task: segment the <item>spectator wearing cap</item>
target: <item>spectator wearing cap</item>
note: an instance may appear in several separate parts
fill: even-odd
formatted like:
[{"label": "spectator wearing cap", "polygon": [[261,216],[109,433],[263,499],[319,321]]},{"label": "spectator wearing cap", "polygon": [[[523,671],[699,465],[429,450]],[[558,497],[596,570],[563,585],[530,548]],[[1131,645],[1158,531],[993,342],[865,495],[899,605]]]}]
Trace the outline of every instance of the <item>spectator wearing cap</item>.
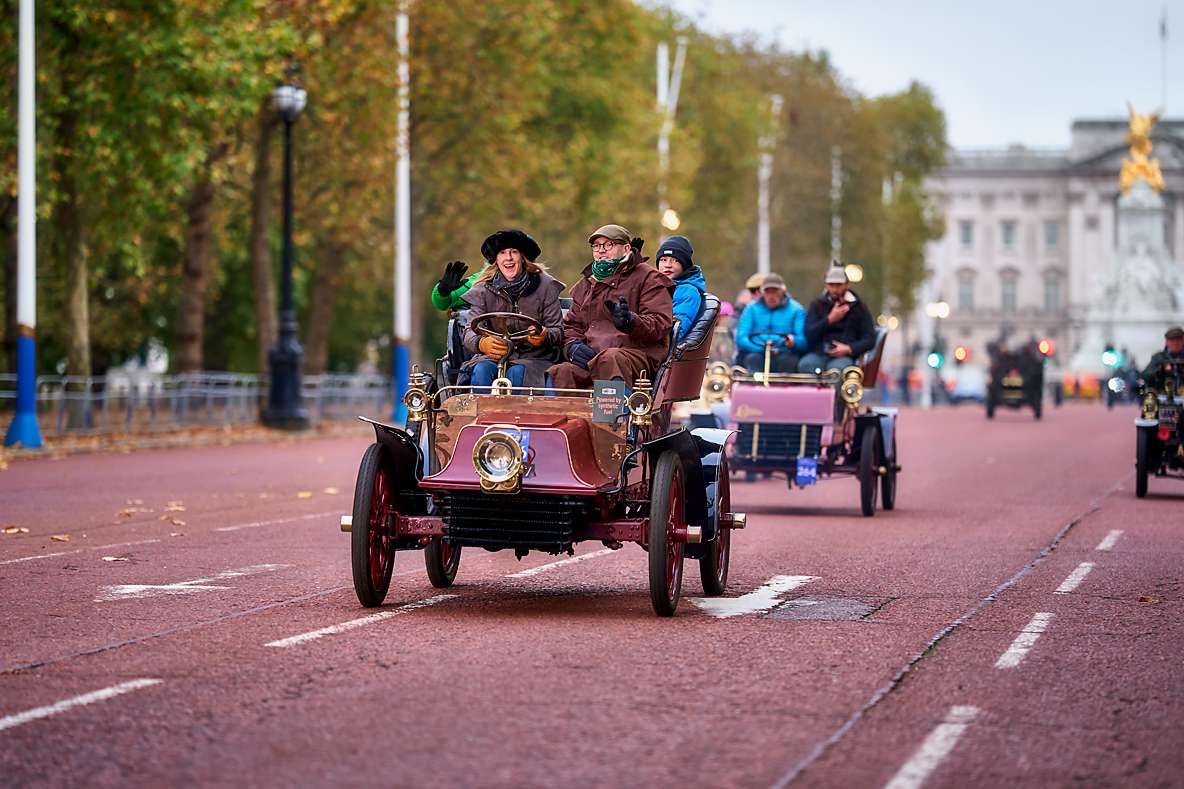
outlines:
[{"label": "spectator wearing cap", "polygon": [[672,281],[642,259],[640,238],[631,240],[629,232],[621,225],[609,224],[596,229],[588,238],[594,260],[583,270],[581,278],[572,289],[573,304],[564,321],[564,361],[551,367],[548,373],[555,387],[564,389],[589,388],[595,380],[621,379],[630,387],[644,369],[651,380],[669,349],[672,321]]},{"label": "spectator wearing cap", "polygon": [[684,236],[676,235],[663,240],[658,252],[657,268],[674,282],[675,288],[673,295],[673,317],[679,321],[678,341],[684,339],[694,322],[702,312],[706,290],[706,281],[701,269],[693,261],[693,248],[690,241]]},{"label": "spectator wearing cap", "polygon": [[[470,309],[470,323],[481,315],[492,312],[518,313],[538,320],[542,325],[541,332],[529,334],[521,343],[511,343],[500,337],[478,335],[468,326],[464,332],[463,345],[472,356],[461,369],[470,376],[470,384],[476,387],[489,387],[496,377],[499,361],[506,360],[506,377],[516,386],[544,386],[546,370],[554,360],[562,341],[562,315],[558,296],[566,286],[548,274],[545,267],[536,261],[541,251],[536,241],[523,230],[498,230],[484,240],[481,251],[487,262],[462,298]],[[512,332],[529,327],[523,322],[510,321],[507,328]]]},{"label": "spectator wearing cap", "polygon": [[766,345],[771,343],[770,372],[794,373],[807,343],[804,328],[805,312],[801,304],[789,296],[783,277],[772,272],[763,277],[760,288],[760,299],[750,303],[741,314],[736,335],[736,341],[740,356],[740,365],[751,371],[763,371]]},{"label": "spectator wearing cap", "polygon": [[1148,365],[1143,371],[1141,376],[1145,382],[1153,386],[1158,387],[1162,385],[1160,380],[1165,370],[1165,366],[1184,363],[1184,327],[1174,326],[1165,331],[1165,347],[1153,355]]},{"label": "spectator wearing cap", "polygon": [[840,369],[852,365],[875,344],[875,327],[870,312],[862,301],[850,288],[846,270],[839,260],[833,260],[824,278],[825,292],[809,306],[805,320],[805,331],[810,351],[801,360],[799,367],[800,372],[812,372],[823,369]]},{"label": "spectator wearing cap", "polygon": [[759,273],[753,273],[746,281],[744,290],[739,292],[735,301],[737,318],[739,317],[748,304],[760,299],[760,288],[766,275]]}]

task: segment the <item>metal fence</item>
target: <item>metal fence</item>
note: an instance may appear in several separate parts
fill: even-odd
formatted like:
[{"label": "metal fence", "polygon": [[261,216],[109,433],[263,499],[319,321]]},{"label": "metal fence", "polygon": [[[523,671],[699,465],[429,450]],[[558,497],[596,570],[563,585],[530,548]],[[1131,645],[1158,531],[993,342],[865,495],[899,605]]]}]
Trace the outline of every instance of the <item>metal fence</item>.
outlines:
[{"label": "metal fence", "polygon": [[[43,433],[52,434],[169,430],[186,426],[258,423],[269,392],[267,376],[219,372],[202,372],[171,375],[113,372],[103,376],[39,376],[36,380],[37,415]],[[302,397],[310,419],[314,424],[325,419],[350,419],[359,414],[384,420],[392,411],[392,382],[387,376],[360,374],[325,374],[302,377]],[[0,415],[8,415],[15,409],[16,375],[0,373]]]}]

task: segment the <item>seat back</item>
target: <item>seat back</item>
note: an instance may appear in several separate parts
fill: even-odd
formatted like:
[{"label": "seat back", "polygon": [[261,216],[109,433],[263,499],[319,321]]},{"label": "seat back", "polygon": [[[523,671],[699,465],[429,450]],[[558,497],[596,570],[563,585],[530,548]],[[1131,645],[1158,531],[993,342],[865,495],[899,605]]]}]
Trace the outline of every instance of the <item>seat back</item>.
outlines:
[{"label": "seat back", "polygon": [[469,309],[451,311],[448,322],[446,337],[446,353],[439,366],[442,379],[440,386],[457,385],[460,369],[470,356],[463,346],[463,336],[469,320]]},{"label": "seat back", "polygon": [[681,342],[677,341],[679,326],[676,320],[672,333],[672,350],[658,372],[656,386],[657,395],[655,399],[656,403],[696,400],[700,395],[715,328],[720,312],[720,300],[712,294],[705,294],[703,309]]},{"label": "seat back", "polygon": [[877,327],[875,331],[875,344],[860,358],[859,363],[863,370],[863,386],[870,389],[875,387],[888,332],[886,327]]}]

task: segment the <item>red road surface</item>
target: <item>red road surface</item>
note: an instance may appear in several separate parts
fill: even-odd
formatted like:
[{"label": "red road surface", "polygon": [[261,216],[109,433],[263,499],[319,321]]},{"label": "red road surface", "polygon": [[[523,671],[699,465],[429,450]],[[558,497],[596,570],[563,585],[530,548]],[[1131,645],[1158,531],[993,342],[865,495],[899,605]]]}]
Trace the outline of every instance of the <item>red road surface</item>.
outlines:
[{"label": "red road surface", "polygon": [[[738,597],[781,575],[811,577],[770,610],[719,620],[685,598],[675,619],[659,620],[650,613],[644,553],[634,546],[523,577],[514,574],[564,557],[465,551],[455,587],[433,590],[418,553],[400,554],[383,619],[287,647],[267,644],[373,614],[356,603],[349,576],[349,537],[337,530],[337,514],[348,511],[358,461],[368,438],[19,461],[0,474],[0,523],[29,527],[30,534],[0,536],[0,783],[7,785],[93,785],[750,786],[917,786],[1180,785],[1183,773],[1184,681],[1181,677],[1184,481],[1153,480],[1147,500],[1133,497],[1134,413],[1076,404],[1047,412],[1044,421],[1006,411],[989,424],[979,409],[904,411],[899,441],[903,465],[896,512],[859,517],[856,482],[840,479],[789,494],[781,480],[733,485],[734,506],[750,513],[748,529],[736,534],[728,596]],[[1052,616],[1016,666],[994,667],[1037,612]],[[75,706],[70,700],[141,678],[160,682]],[[1055,592],[1083,563],[1092,565],[1072,592]],[[683,595],[699,594],[697,571],[689,566]],[[975,710],[966,724],[951,725],[951,708]],[[402,612],[398,607],[443,594],[456,596]]]}]

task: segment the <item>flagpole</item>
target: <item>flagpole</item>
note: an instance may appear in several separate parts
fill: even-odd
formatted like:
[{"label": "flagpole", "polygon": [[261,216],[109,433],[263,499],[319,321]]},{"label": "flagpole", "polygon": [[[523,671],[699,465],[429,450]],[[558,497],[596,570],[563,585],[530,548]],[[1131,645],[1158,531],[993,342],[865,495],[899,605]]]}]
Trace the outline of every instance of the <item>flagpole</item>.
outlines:
[{"label": "flagpole", "polygon": [[398,105],[396,151],[395,266],[393,312],[394,334],[392,371],[394,398],[392,418],[398,424],[406,421],[406,408],[402,400],[407,390],[410,369],[411,320],[410,167],[410,143],[409,120],[410,97],[408,0],[400,0],[396,23],[396,32],[398,55]]}]

